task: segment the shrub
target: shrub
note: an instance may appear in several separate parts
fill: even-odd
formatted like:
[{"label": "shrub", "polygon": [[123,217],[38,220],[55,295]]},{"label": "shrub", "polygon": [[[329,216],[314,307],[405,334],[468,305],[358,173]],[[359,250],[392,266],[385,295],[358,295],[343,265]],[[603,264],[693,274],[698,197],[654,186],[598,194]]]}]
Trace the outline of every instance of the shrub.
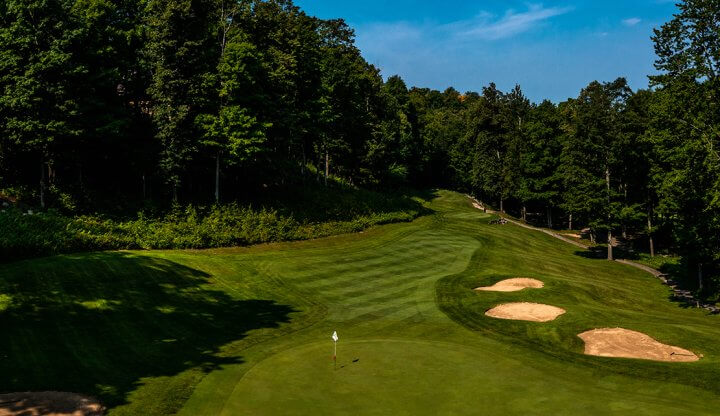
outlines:
[{"label": "shrub", "polygon": [[369,191],[345,190],[331,197],[310,192],[311,202],[307,195],[277,209],[255,209],[235,203],[204,208],[193,206],[175,206],[161,218],[149,218],[140,212],[134,220],[114,220],[95,215],[67,216],[53,210],[41,213],[29,213],[13,207],[0,211],[0,260],[7,261],[30,257],[80,251],[123,249],[192,249],[250,245],[267,242],[310,239],[337,234],[361,231],[373,225],[410,221],[423,213],[422,200],[405,197],[394,197]]}]

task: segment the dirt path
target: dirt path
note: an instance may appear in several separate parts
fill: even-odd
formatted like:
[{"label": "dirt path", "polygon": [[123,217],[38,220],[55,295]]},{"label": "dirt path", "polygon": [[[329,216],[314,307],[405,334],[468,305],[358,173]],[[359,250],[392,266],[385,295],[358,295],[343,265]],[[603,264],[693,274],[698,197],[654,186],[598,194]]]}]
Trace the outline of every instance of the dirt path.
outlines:
[{"label": "dirt path", "polygon": [[[653,275],[671,288],[673,292],[673,296],[677,299],[707,310],[714,314],[720,313],[720,309],[714,305],[703,303],[693,295],[690,291],[679,289],[677,283],[668,278],[667,275],[657,270],[645,265],[624,259],[615,259],[615,261],[624,264],[643,270]],[[549,230],[532,226],[515,220],[495,211],[489,209],[485,209],[484,204],[471,196],[467,195],[471,200],[475,208],[480,209],[493,214],[500,215],[509,222],[524,228],[535,231],[539,231],[580,248],[586,250],[587,246],[556,233]]]}]

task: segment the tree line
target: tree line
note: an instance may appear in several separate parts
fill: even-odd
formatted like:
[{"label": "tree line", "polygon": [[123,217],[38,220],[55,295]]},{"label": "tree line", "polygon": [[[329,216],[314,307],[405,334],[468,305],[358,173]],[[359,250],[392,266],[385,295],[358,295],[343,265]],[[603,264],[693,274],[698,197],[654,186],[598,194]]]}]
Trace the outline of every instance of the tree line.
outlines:
[{"label": "tree line", "polygon": [[395,175],[403,176],[409,153],[409,122],[376,68],[366,62],[354,44],[354,32],[341,20],[322,20],[307,15],[289,1],[176,0],[36,0],[9,0],[0,5],[0,114],[2,134],[2,177],[4,184],[37,186],[36,198],[44,207],[53,193],[114,190],[132,197],[171,197],[175,200],[201,198],[207,193],[220,200],[223,187],[231,200],[244,186],[285,184],[319,175],[324,182],[330,173],[346,178],[352,183],[380,183]]},{"label": "tree line", "polygon": [[[649,89],[633,91],[625,79],[590,83],[575,97],[562,102],[530,103],[519,86],[505,93],[491,83],[478,93],[410,87],[397,75],[384,80],[378,69],[366,61],[354,43],[354,31],[342,20],[324,20],[309,16],[288,0],[7,0],[0,5],[0,188],[22,190],[42,206],[79,205],[102,199],[201,201],[229,201],[255,192],[315,182],[326,185],[330,175],[353,185],[372,187],[447,187],[471,193],[524,219],[552,227],[583,229],[598,243],[641,239],[649,254],[668,250],[682,255],[701,289],[717,288],[720,224],[719,141],[720,97],[720,5],[702,0],[682,0],[674,17],[653,32],[657,58]],[[613,258],[613,244],[608,244],[608,257]]]}]

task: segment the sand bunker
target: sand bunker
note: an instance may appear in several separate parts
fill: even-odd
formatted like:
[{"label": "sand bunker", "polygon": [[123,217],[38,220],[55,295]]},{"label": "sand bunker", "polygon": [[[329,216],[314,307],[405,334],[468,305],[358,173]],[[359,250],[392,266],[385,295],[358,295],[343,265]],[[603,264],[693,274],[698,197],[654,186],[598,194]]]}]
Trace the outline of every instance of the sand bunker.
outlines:
[{"label": "sand bunker", "polygon": [[680,362],[696,361],[700,358],[690,351],[677,347],[664,344],[643,333],[620,328],[607,328],[588,331],[578,335],[585,343],[585,354],[606,357],[617,357],[642,359],[659,361]]},{"label": "sand bunker", "polygon": [[484,313],[488,316],[495,318],[513,320],[520,320],[538,322],[547,322],[555,319],[566,312],[564,309],[549,305],[522,302],[524,303],[511,303],[498,305]]},{"label": "sand bunker", "polygon": [[57,392],[26,392],[20,393],[0,394],[0,416],[102,416],[104,412],[104,408],[100,403],[93,399],[73,393]]},{"label": "sand bunker", "polygon": [[541,281],[529,278],[511,278],[513,279],[508,279],[498,282],[491,286],[477,288],[474,290],[481,291],[506,292],[513,292],[522,290],[528,288],[541,288],[545,285]]}]

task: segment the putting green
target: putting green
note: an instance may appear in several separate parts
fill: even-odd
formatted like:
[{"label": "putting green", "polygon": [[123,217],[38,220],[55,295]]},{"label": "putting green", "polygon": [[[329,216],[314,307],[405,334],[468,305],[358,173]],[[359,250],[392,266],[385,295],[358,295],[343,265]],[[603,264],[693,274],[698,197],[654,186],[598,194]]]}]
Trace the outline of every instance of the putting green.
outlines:
[{"label": "putting green", "polygon": [[580,414],[613,415],[625,412],[642,415],[671,413],[678,415],[703,413],[702,406],[690,409],[677,404],[684,394],[699,393],[678,386],[663,391],[664,397],[657,396],[638,384],[635,391],[626,391],[610,379],[594,379],[590,376],[581,386],[560,374],[550,375],[504,355],[454,343],[384,339],[377,340],[341,342],[337,364],[331,362],[331,342],[312,343],[281,352],[253,367],[239,382],[226,402],[220,414],[224,416],[239,415],[284,414],[290,409],[292,414],[351,414],[374,415],[397,414],[480,414],[487,415],[531,414],[576,415]]}]

